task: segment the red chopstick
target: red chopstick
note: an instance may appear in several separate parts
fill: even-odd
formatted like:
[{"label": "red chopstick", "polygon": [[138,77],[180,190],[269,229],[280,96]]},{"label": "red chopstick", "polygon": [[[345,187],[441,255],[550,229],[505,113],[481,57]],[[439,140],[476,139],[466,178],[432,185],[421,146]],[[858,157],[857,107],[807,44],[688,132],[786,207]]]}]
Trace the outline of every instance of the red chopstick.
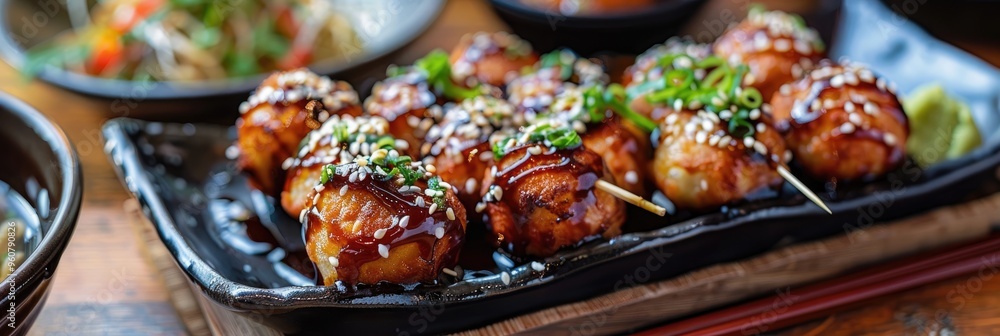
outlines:
[{"label": "red chopstick", "polygon": [[[787,299],[771,297],[655,328],[642,333],[640,335],[678,335],[682,334],[707,335],[735,334],[761,329],[764,319],[768,330],[774,329],[836,307],[946,279],[974,271],[980,267],[992,266],[995,262],[992,257],[1000,257],[1000,234],[977,243],[947,250],[938,250],[886,264],[847,276],[794,290],[787,295]],[[776,307],[776,302],[783,303],[781,307]]]}]

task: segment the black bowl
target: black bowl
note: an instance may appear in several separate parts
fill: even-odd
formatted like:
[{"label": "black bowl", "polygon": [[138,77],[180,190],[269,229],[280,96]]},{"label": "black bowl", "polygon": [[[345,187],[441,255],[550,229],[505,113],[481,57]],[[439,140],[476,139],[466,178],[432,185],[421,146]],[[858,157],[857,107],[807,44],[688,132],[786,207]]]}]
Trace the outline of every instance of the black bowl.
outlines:
[{"label": "black bowl", "polygon": [[[0,180],[9,185],[12,190],[23,196],[37,216],[41,238],[35,247],[12,274],[0,284],[0,289],[4,294],[0,299],[0,306],[4,312],[14,307],[14,329],[10,328],[8,312],[0,322],[0,334],[24,334],[36,318],[47,296],[51,279],[75,226],[80,208],[83,187],[80,166],[75,151],[67,138],[59,128],[30,106],[5,94],[0,93],[0,147],[4,153],[0,170]],[[4,261],[3,267],[7,267],[5,254]],[[4,224],[4,234],[8,233]]]},{"label": "black bowl", "polygon": [[614,52],[630,54],[640,53],[656,43],[661,43],[670,37],[677,35],[683,26],[706,1],[702,0],[658,0],[641,9],[613,13],[578,16],[568,16],[561,13],[528,6],[518,0],[490,0],[495,11],[511,28],[514,33],[531,42],[536,49],[545,52],[561,47],[568,47],[581,54],[591,55],[597,52]]},{"label": "black bowl", "polygon": [[[229,121],[236,115],[235,108],[262,80],[267,74],[219,80],[187,82],[147,82],[101,78],[48,66],[37,76],[42,80],[62,88],[107,100],[110,107],[109,115],[115,117],[135,117],[147,119],[184,121],[212,119],[213,115],[224,114]],[[318,74],[331,75],[337,74],[341,79],[350,80],[352,70],[379,59],[404,46],[422,33],[437,17],[444,4],[443,0],[408,1],[381,0],[369,2],[357,1],[351,3],[350,19],[366,44],[362,54],[343,59],[315,63],[309,67]],[[71,28],[66,8],[60,5],[63,1],[0,0],[0,57],[15,68],[21,68],[25,62],[26,50],[46,41]]]}]

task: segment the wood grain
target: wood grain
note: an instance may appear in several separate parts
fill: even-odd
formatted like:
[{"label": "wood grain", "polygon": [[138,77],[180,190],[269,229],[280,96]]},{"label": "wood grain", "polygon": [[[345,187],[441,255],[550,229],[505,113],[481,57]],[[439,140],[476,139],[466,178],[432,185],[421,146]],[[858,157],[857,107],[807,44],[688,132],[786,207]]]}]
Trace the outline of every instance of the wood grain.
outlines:
[{"label": "wood grain", "polygon": [[[161,273],[167,264],[153,262],[158,257],[144,257],[145,246],[157,242],[144,240],[135,230],[122,204],[129,198],[103,153],[99,130],[111,107],[109,102],[69,92],[38,81],[28,81],[3,63],[0,67],[0,89],[33,105],[61,126],[75,145],[83,165],[85,181],[84,203],[77,229],[59,266],[48,301],[30,333],[34,335],[177,334],[189,333],[204,334],[208,324],[185,329],[183,321],[193,321],[191,313],[185,309],[179,315],[169,299],[180,297],[174,289],[185,278]],[[867,303],[864,307],[791,329],[786,333],[795,334],[819,329],[823,333],[855,334],[865,330],[894,334],[947,329],[973,334],[994,334],[1000,332],[1000,280],[982,281],[982,288],[961,301],[950,292],[969,282],[964,277]],[[834,274],[827,266],[841,265],[839,260],[810,261],[808,257],[832,246],[815,244],[813,251],[775,252],[747,264],[721,265],[670,280],[676,288],[694,288],[735,298],[741,297],[735,288],[768,289],[786,280],[791,269],[803,269],[794,275],[798,282]],[[542,326],[542,321],[550,321],[563,328],[579,321],[579,311],[599,303],[624,303],[615,313],[630,319],[662,318],[705,308],[725,301],[710,294],[681,300],[679,289],[670,290],[668,284],[659,284],[652,289],[633,288],[619,297],[603,297],[551,312],[528,315],[523,320],[488,327],[487,331],[508,331],[521,330],[535,332],[564,331]],[[448,2],[442,15],[426,33],[411,44],[366,71],[373,76],[380,76],[387,62],[406,64],[435,48],[449,48],[466,32],[505,30],[504,24],[489,10],[486,0],[454,0]],[[1000,49],[973,41],[958,41],[961,47],[995,64],[1000,64]],[[741,7],[745,0],[716,0],[696,18],[710,18],[724,8]],[[677,300],[645,310],[632,308],[650,293]],[[941,235],[954,238],[978,234],[981,228],[967,232],[954,232],[955,228],[941,227]],[[885,247],[873,246],[863,253],[903,253],[890,245]],[[750,265],[770,270],[752,280],[745,276]],[[641,325],[612,324],[613,330],[627,330]],[[702,281],[733,275],[741,276],[717,283]],[[947,312],[947,319],[933,319],[940,308]],[[936,244],[928,239],[914,243],[924,248]],[[692,30],[703,29],[699,20],[692,20]],[[784,258],[796,261],[790,264],[777,263]],[[200,297],[187,298],[187,306]]]}]

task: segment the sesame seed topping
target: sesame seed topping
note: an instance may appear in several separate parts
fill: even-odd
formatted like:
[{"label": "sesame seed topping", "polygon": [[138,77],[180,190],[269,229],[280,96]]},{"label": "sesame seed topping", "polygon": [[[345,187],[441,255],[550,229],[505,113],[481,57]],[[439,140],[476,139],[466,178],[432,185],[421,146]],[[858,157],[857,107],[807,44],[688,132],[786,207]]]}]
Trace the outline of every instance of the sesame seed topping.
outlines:
[{"label": "sesame seed topping", "polygon": [[502,272],[501,275],[501,281],[502,281],[504,285],[509,285],[511,281],[511,277],[510,274],[506,272]]},{"label": "sesame seed topping", "polygon": [[836,75],[830,79],[830,85],[834,88],[840,88],[844,83],[844,77],[841,75]]},{"label": "sesame seed topping", "polygon": [[851,113],[855,112],[855,105],[851,102],[846,102],[844,106],[844,110],[849,113]]},{"label": "sesame seed topping", "polygon": [[530,267],[534,270],[540,272],[545,270],[545,265],[536,261],[532,261],[530,264]]},{"label": "sesame seed topping", "polygon": [[702,190],[708,190],[708,185],[707,180],[702,179],[700,182],[700,186]]},{"label": "sesame seed topping", "polygon": [[387,231],[387,229],[383,228],[381,229],[379,229],[374,232],[373,237],[376,239],[383,239]]},{"label": "sesame seed topping", "polygon": [[767,155],[768,151],[766,146],[761,142],[755,142],[753,145],[753,149],[757,152],[762,155]]},{"label": "sesame seed topping", "polygon": [[479,202],[476,204],[475,211],[478,213],[480,213],[485,210],[486,204],[483,202]]},{"label": "sesame seed topping", "polygon": [[409,222],[410,216],[408,215],[406,215],[399,220],[399,227],[404,228],[404,230],[407,226]]},{"label": "sesame seed topping", "polygon": [[861,125],[863,121],[860,114],[853,113],[851,114],[850,114],[848,118],[850,122],[856,125],[861,126]]},{"label": "sesame seed topping", "polygon": [[542,151],[540,147],[538,146],[533,146],[528,148],[528,152],[532,155],[537,155],[541,154]]},{"label": "sesame seed topping", "polygon": [[328,256],[328,262],[334,267],[339,267],[339,260],[338,258],[334,256],[330,256],[329,258]]},{"label": "sesame seed topping", "polygon": [[436,203],[432,203],[428,210],[428,213],[431,214],[432,214],[437,211],[438,207],[438,204]]},{"label": "sesame seed topping", "polygon": [[442,268],[442,272],[449,275],[453,277],[457,277],[458,275],[459,274],[455,271],[451,269],[447,268]]},{"label": "sesame seed topping", "polygon": [[779,93],[786,96],[790,95],[792,90],[790,85],[788,84],[783,84],[779,89]]},{"label": "sesame seed topping", "polygon": [[499,187],[495,186],[493,186],[490,190],[491,193],[496,200],[499,201],[502,199],[503,193],[503,189]]},{"label": "sesame seed topping", "polygon": [[889,133],[884,133],[883,138],[884,142],[888,145],[893,146],[897,143],[896,138],[893,134]]},{"label": "sesame seed topping", "polygon": [[378,247],[379,254],[380,254],[382,258],[388,258],[389,256],[389,246],[384,244],[379,244]]},{"label": "sesame seed topping", "polygon": [[349,188],[349,185],[346,184],[340,189],[339,194],[341,196],[347,195],[346,194]]},{"label": "sesame seed topping", "polygon": [[638,175],[635,171],[628,171],[624,176],[626,182],[630,184],[635,184],[639,182]]},{"label": "sesame seed topping", "polygon": [[446,214],[448,219],[451,220],[455,220],[456,218],[453,208],[450,207],[446,209]]},{"label": "sesame seed topping", "polygon": [[754,138],[750,137],[745,137],[743,140],[745,146],[749,148],[753,147],[756,142]]},{"label": "sesame seed topping", "polygon": [[843,123],[839,128],[840,132],[843,134],[850,134],[854,132],[856,128],[854,124],[850,123]]},{"label": "sesame seed topping", "polygon": [[792,46],[790,41],[786,39],[778,39],[774,41],[773,46],[776,51],[781,52],[786,52],[790,50]]},{"label": "sesame seed topping", "polygon": [[873,103],[869,102],[865,102],[863,106],[863,109],[867,114],[872,115],[876,114],[879,110],[878,106]]},{"label": "sesame seed topping", "polygon": [[437,227],[435,230],[434,234],[437,239],[439,239],[443,238],[445,231],[444,227]]}]

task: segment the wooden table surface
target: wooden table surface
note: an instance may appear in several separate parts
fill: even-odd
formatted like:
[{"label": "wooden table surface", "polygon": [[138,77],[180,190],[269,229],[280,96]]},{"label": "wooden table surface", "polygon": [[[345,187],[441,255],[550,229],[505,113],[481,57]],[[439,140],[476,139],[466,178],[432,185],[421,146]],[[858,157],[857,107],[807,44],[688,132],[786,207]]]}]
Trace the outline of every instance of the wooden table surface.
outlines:
[{"label": "wooden table surface", "polygon": [[[167,291],[153,268],[142,256],[140,241],[123,209],[123,202],[129,197],[103,153],[99,127],[111,116],[109,102],[79,95],[36,81],[26,81],[4,63],[0,68],[0,89],[24,100],[51,118],[64,129],[76,147],[82,162],[85,179],[83,206],[75,234],[59,265],[48,300],[30,334],[63,335],[182,334],[185,330],[168,300]],[[981,279],[981,286],[969,288],[970,277],[962,277],[872,301],[862,307],[792,328],[787,333],[832,333],[854,334],[865,330],[880,334],[918,334],[954,332],[974,334],[999,332],[1000,326],[1000,279]],[[395,62],[407,64],[435,47],[451,48],[464,33],[482,30],[492,31],[506,28],[481,0],[454,0],[449,2],[441,16],[424,35],[392,57]],[[995,64],[1000,64],[1000,49],[955,39],[956,44]],[[722,6],[739,2],[724,0]],[[709,6],[706,11],[716,11],[718,7]]]}]

